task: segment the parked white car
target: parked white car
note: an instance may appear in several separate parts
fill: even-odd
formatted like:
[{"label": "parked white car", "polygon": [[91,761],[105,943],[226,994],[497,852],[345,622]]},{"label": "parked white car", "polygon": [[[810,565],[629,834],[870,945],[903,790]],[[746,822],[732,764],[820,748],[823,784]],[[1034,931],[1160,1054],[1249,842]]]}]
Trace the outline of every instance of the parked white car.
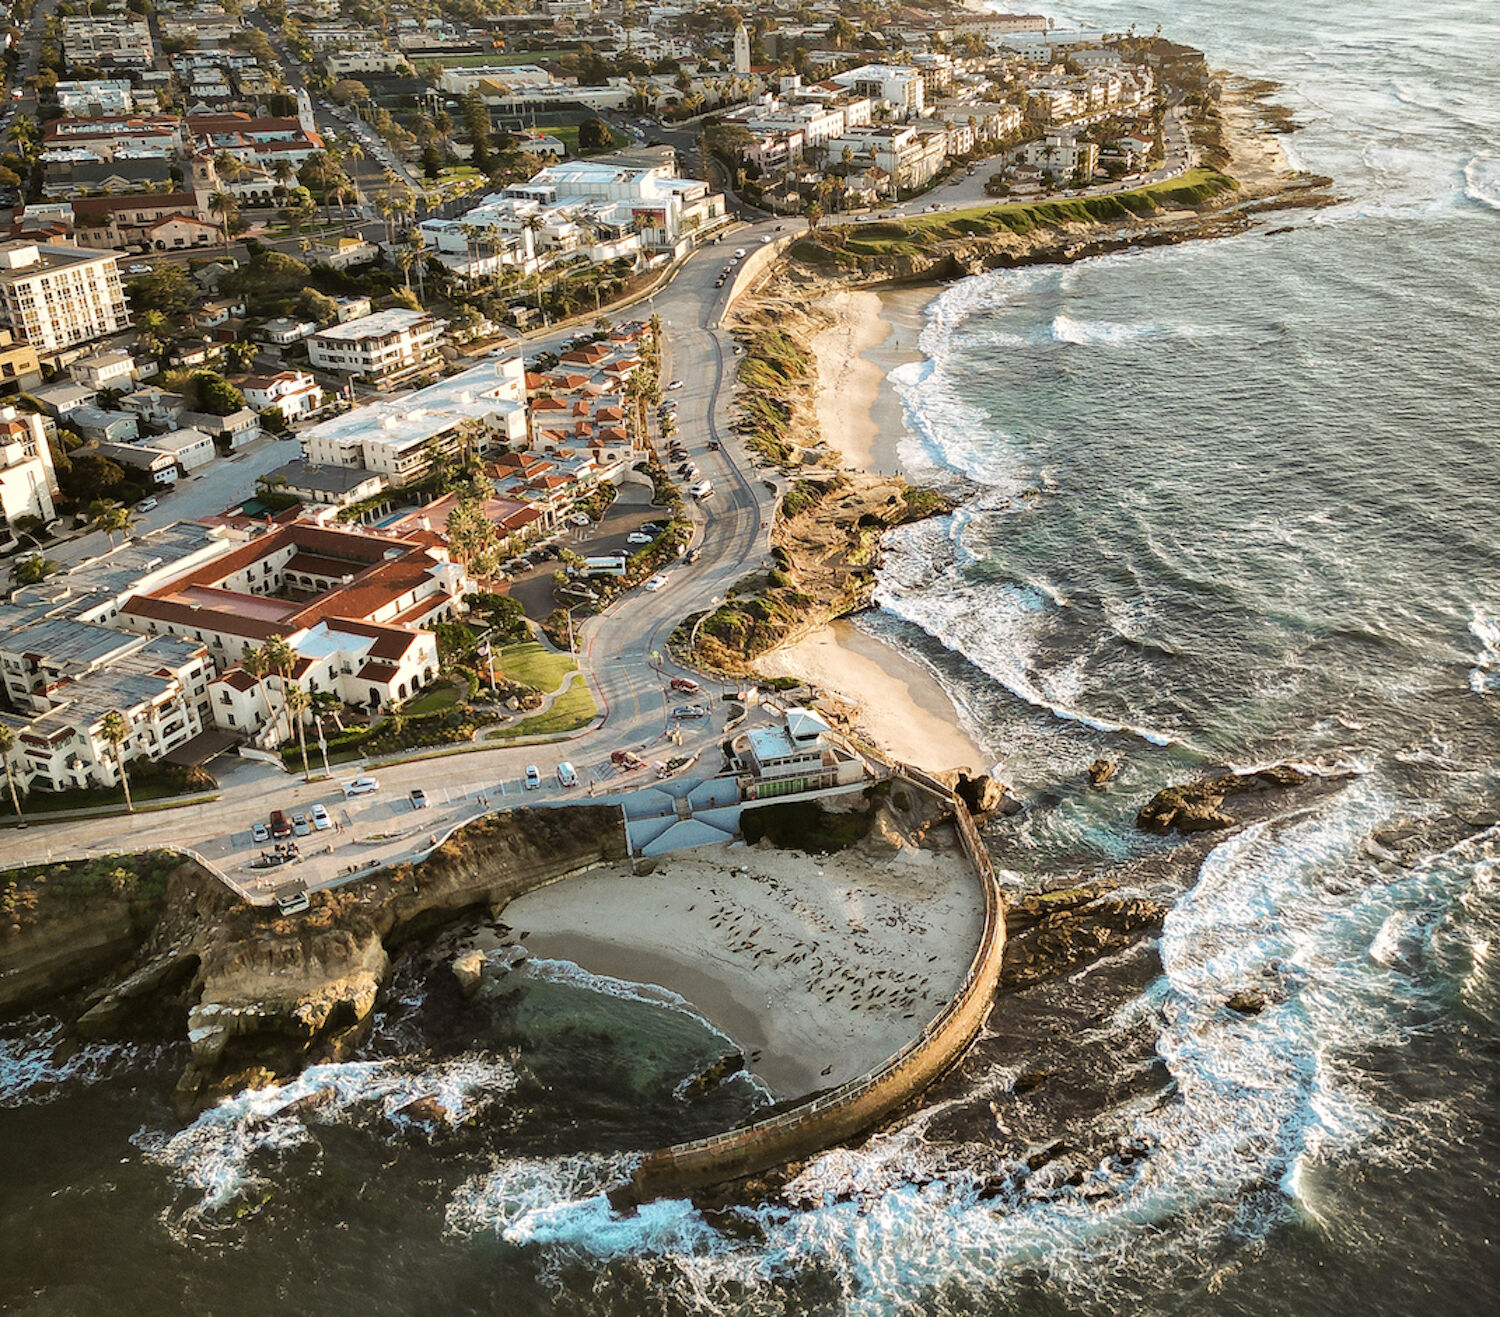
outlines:
[{"label": "parked white car", "polygon": [[659,590],[667,584],[669,579],[668,574],[657,574],[646,581],[644,587],[647,591],[652,592]]},{"label": "parked white car", "polygon": [[312,805],[310,814],[313,827],[318,830],[326,830],[332,827],[333,822],[325,806],[320,803]]},{"label": "parked white car", "polygon": [[346,797],[352,797],[360,795],[373,793],[379,789],[379,781],[372,776],[364,776],[343,784],[342,788]]}]

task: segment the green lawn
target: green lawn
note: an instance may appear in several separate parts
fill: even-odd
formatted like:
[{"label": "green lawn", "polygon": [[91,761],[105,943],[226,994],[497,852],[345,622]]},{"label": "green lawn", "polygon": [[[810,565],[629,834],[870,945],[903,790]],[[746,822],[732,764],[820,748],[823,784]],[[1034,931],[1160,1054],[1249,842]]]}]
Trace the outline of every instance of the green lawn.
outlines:
[{"label": "green lawn", "polygon": [[542,736],[554,736],[577,730],[587,725],[597,716],[597,707],[586,680],[580,677],[545,711],[489,733],[485,739],[502,740]]},{"label": "green lawn", "polygon": [[1239,188],[1236,181],[1216,171],[1198,167],[1179,178],[1120,193],[1094,196],[1042,198],[982,205],[951,212],[918,213],[905,218],[852,224],[842,228],[845,249],[852,255],[890,256],[925,252],[932,243],[1005,231],[1025,233],[1034,228],[1068,222],[1098,222],[1150,215],[1162,209],[1197,205],[1222,192]]},{"label": "green lawn", "polygon": [[530,686],[544,694],[557,690],[570,672],[576,669],[576,662],[568,655],[551,651],[535,641],[524,641],[502,647],[495,655],[495,667],[497,678],[502,674],[511,681]]},{"label": "green lawn", "polygon": [[416,699],[403,706],[402,713],[412,716],[439,712],[452,707],[468,694],[467,684],[459,685],[450,681],[432,685]]},{"label": "green lawn", "polygon": [[[540,127],[537,131],[556,137],[566,145],[570,154],[576,156],[582,154],[578,143],[579,125],[558,125],[547,127]],[[617,150],[629,144],[629,138],[609,125],[613,145],[602,150]]]}]

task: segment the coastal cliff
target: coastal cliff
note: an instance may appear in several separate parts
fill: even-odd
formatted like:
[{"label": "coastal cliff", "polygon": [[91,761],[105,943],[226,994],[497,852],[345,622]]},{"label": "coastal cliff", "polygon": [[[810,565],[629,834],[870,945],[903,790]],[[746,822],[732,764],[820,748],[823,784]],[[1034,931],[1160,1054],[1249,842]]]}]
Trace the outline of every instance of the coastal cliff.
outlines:
[{"label": "coastal cliff", "polygon": [[[188,1112],[227,1091],[274,1082],[313,1062],[341,1059],[363,1038],[397,948],[471,913],[495,912],[518,894],[627,854],[620,812],[614,807],[581,806],[564,810],[514,810],[471,823],[419,864],[406,865],[313,897],[310,911],[292,917],[246,904],[191,861],[179,863],[167,876],[159,910],[144,937],[124,938],[129,916],[114,900],[80,909],[75,919],[43,922],[10,937],[5,947],[5,1005],[18,1008],[75,988],[100,971],[115,971],[82,997],[74,1028],[83,1037],[124,1036],[169,1017],[186,1032],[193,1054],[174,1095],[179,1109]],[[66,950],[78,963],[77,971],[63,975],[55,969]],[[77,955],[78,946],[99,951],[92,959]]]}]

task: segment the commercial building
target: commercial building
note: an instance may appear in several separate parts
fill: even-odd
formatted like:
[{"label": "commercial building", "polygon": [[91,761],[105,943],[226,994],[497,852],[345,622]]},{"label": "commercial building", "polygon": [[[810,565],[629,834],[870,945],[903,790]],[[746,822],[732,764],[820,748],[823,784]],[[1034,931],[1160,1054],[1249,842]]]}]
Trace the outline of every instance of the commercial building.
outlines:
[{"label": "commercial building", "polygon": [[740,769],[742,797],[749,801],[856,783],[866,774],[864,761],[837,738],[828,723],[814,710],[803,708],[787,709],[782,727],[752,729],[735,737],[731,747]]},{"label": "commercial building", "polygon": [[130,319],[114,253],[64,245],[14,241],[0,244],[0,311],[8,325],[41,355],[49,355],[129,328]]},{"label": "commercial building", "polygon": [[437,350],[447,323],[425,312],[394,308],[323,329],[307,338],[310,364],[314,367],[362,378],[380,389],[389,389],[420,374],[432,372],[442,364]]}]

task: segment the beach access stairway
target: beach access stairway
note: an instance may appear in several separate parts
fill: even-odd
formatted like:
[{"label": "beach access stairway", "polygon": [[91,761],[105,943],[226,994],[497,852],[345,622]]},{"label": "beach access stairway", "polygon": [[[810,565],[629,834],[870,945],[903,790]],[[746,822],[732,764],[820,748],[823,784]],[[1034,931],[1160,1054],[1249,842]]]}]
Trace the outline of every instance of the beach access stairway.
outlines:
[{"label": "beach access stairway", "polygon": [[957,993],[919,1035],[875,1069],[790,1110],[720,1134],[650,1152],[636,1166],[629,1181],[609,1193],[614,1207],[624,1208],[749,1176],[814,1154],[867,1131],[921,1093],[961,1057],[980,1030],[993,1002],[1005,949],[1004,905],[990,858],[966,805],[942,783],[922,771],[902,766],[893,778],[942,800],[950,807],[958,838],[982,888],[985,910],[982,934],[964,980]]}]

